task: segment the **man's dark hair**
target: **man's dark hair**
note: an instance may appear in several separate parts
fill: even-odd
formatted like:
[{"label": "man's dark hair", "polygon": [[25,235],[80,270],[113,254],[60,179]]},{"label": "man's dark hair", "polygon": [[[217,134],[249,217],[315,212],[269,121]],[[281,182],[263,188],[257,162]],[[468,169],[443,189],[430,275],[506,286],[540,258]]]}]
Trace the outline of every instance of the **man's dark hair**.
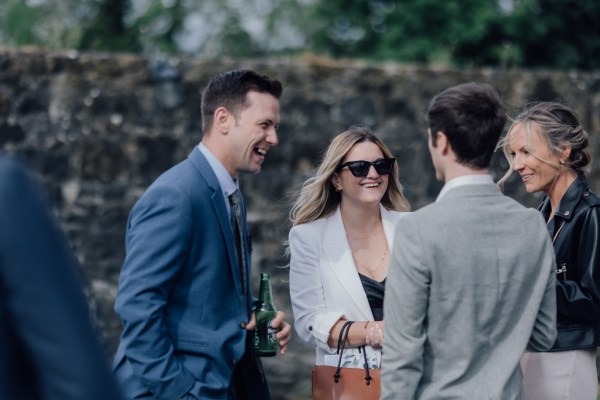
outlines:
[{"label": "man's dark hair", "polygon": [[428,112],[429,127],[433,145],[436,146],[437,132],[441,131],[445,134],[460,163],[471,168],[480,169],[489,167],[491,159],[507,119],[505,109],[498,93],[491,85],[478,83],[467,83],[451,87],[437,94],[431,101]]},{"label": "man's dark hair", "polygon": [[236,116],[245,108],[246,95],[249,91],[253,91],[270,94],[279,99],[282,93],[282,86],[280,82],[250,70],[235,70],[222,73],[212,78],[202,94],[201,104],[202,126],[203,132],[207,132],[212,126],[214,112],[219,107],[224,107]]}]

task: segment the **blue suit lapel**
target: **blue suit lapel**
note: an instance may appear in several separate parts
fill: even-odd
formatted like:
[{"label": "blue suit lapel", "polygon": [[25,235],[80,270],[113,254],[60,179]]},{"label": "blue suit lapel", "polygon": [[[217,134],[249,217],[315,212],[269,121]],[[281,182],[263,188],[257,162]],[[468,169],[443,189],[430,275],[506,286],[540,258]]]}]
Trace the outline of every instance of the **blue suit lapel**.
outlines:
[{"label": "blue suit lapel", "polygon": [[[219,222],[220,229],[228,255],[231,272],[234,278],[236,288],[236,292],[243,300],[243,293],[241,280],[239,278],[237,257],[235,251],[234,238],[231,223],[229,219],[222,191],[216,176],[203,154],[195,147],[188,157],[188,158],[196,168],[207,184],[212,191],[211,198],[212,203]],[[246,210],[244,201],[242,199],[242,210],[244,222],[246,220]],[[244,223],[244,236],[248,238],[246,222]],[[243,246],[248,256],[247,260],[250,260],[247,246]],[[250,293],[248,287],[246,292]],[[245,275],[248,277],[248,270]]]}]

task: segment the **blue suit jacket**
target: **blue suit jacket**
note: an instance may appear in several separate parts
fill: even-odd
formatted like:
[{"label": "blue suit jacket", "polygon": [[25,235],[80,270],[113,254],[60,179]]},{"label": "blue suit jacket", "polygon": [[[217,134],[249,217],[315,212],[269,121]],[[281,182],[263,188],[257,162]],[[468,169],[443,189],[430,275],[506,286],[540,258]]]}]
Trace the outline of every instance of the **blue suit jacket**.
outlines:
[{"label": "blue suit jacket", "polygon": [[[206,399],[226,399],[232,375],[246,351],[246,328],[252,305],[249,281],[249,271],[246,271],[247,293],[245,298],[239,274],[232,230],[221,188],[215,175],[204,156],[196,146],[187,159],[161,175],[147,190],[134,207],[129,218],[126,237],[126,257],[121,273],[115,308],[123,323],[123,330],[114,365],[116,375],[124,387],[128,398],[149,397],[164,399],[176,399],[183,397]],[[244,226],[244,250],[250,260],[248,228]],[[249,390],[259,393],[252,383],[256,379],[250,378]]]},{"label": "blue suit jacket", "polygon": [[87,302],[81,289],[75,261],[71,254],[64,236],[51,216],[48,205],[43,199],[37,184],[16,160],[0,155],[0,399],[13,399],[111,400],[119,398],[118,390],[95,331],[91,325]]}]

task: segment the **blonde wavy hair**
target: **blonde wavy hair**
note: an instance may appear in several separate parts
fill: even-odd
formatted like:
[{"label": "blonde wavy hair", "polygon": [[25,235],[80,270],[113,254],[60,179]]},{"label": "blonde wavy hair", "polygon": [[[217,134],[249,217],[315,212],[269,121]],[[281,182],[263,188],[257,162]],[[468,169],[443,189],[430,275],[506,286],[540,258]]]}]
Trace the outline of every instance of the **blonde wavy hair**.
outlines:
[{"label": "blonde wavy hair", "polygon": [[[289,216],[293,226],[313,221],[333,213],[341,201],[341,194],[336,191],[332,183],[332,178],[354,145],[365,142],[370,142],[376,144],[382,152],[385,158],[393,158],[391,152],[375,135],[367,126],[351,126],[345,131],[336,136],[331,142],[315,175],[307,180],[300,190],[296,200],[291,209]],[[393,170],[389,176],[387,189],[380,203],[388,210],[409,211],[411,206],[403,193],[403,189],[400,183],[397,163],[394,163]]]},{"label": "blonde wavy hair", "polygon": [[541,102],[528,105],[522,113],[515,118],[507,134],[499,143],[509,164],[509,168],[503,177],[498,182],[498,186],[502,186],[514,171],[513,160],[510,149],[512,132],[519,127],[529,142],[532,135],[539,134],[550,150],[551,154],[560,155],[567,147],[571,148],[570,154],[567,160],[560,164],[540,157],[535,149],[528,145],[528,150],[531,155],[540,161],[555,168],[570,168],[578,174],[584,173],[591,160],[590,155],[587,149],[589,142],[588,134],[580,124],[578,114],[573,110],[558,102]]}]

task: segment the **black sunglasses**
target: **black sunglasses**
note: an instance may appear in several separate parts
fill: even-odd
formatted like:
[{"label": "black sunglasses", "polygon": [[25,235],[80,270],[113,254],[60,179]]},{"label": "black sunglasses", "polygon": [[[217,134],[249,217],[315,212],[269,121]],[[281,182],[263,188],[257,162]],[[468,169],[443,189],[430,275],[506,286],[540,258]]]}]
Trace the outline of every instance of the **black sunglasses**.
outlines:
[{"label": "black sunglasses", "polygon": [[351,173],[356,177],[364,177],[368,175],[371,166],[373,166],[379,175],[387,175],[392,173],[394,162],[395,164],[395,158],[381,158],[372,162],[361,160],[354,161],[350,161],[340,165],[337,170],[339,171],[347,166]]}]

